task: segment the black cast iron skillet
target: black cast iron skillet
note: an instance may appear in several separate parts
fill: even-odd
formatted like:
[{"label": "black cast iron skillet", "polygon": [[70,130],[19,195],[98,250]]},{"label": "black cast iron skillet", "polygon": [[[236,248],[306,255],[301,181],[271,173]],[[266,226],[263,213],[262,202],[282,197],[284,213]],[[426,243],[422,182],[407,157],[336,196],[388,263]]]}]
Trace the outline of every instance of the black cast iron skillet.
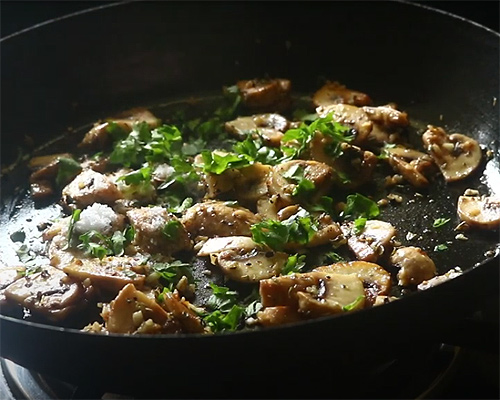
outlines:
[{"label": "black cast iron skillet", "polygon": [[[408,228],[423,229],[435,218],[453,213],[456,197],[473,184],[485,192],[498,193],[500,185],[498,138],[499,56],[499,34],[472,23],[431,9],[398,2],[199,2],[137,2],[102,7],[48,23],[2,40],[2,165],[14,162],[20,148],[29,152],[74,127],[79,127],[132,106],[157,104],[168,99],[215,92],[239,79],[267,76],[290,78],[297,93],[311,93],[323,78],[336,80],[369,94],[379,104],[395,101],[417,124],[433,124],[473,136],[495,153],[478,175],[464,183],[430,188],[434,201],[394,208],[390,218]],[[346,315],[260,331],[210,336],[102,336],[0,316],[0,355],[32,369],[74,383],[97,385],[107,390],[135,394],[140,398],[155,396],[172,397],[342,397],[359,394],[375,367],[402,355],[416,356],[422,348],[443,339],[481,304],[498,299],[498,233],[476,235],[471,241],[454,243],[446,253],[432,254],[442,273],[459,264],[466,271],[462,276],[421,293],[410,295],[387,305]],[[14,171],[2,178],[2,245],[30,204],[26,200],[23,173]],[[454,234],[449,230],[429,235],[422,246],[429,249]]]}]

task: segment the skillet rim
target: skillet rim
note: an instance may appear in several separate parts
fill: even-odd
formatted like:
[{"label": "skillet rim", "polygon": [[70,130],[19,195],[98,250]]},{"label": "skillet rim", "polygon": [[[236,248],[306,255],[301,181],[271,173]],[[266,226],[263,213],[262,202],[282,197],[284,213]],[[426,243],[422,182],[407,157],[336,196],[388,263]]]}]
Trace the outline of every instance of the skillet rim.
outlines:
[{"label": "skillet rim", "polygon": [[[277,331],[288,330],[297,326],[302,326],[324,324],[336,320],[340,317],[344,320],[348,319],[353,320],[361,317],[367,313],[374,314],[383,312],[374,310],[386,309],[387,314],[397,307],[404,307],[404,305],[398,306],[394,304],[405,304],[411,301],[419,301],[409,299],[417,297],[431,296],[435,293],[451,288],[452,282],[462,282],[469,276],[476,274],[479,267],[483,270],[496,262],[500,264],[500,238],[496,246],[496,253],[494,257],[485,259],[463,271],[462,275],[425,290],[401,297],[396,301],[386,304],[382,307],[376,307],[361,310],[357,312],[323,317],[277,326],[268,327],[251,330],[243,330],[231,332],[224,332],[211,335],[201,334],[160,334],[156,335],[138,334],[119,334],[109,333],[105,335],[87,332],[74,328],[67,328],[28,321],[0,314],[0,321],[5,320],[38,329],[53,331],[61,331],[73,334],[88,334],[101,338],[105,337],[116,338],[132,338],[162,340],[174,338],[201,338],[205,339],[222,336],[245,336],[258,334],[264,331]],[[90,13],[117,6],[138,3],[142,0],[124,0],[96,6],[74,12],[42,22],[0,38],[0,44],[25,34],[54,23],[84,14]],[[479,23],[445,10],[437,9],[428,4],[416,3],[406,0],[388,0],[391,2],[420,8],[432,13],[440,14],[474,26],[500,38],[500,33]]]}]

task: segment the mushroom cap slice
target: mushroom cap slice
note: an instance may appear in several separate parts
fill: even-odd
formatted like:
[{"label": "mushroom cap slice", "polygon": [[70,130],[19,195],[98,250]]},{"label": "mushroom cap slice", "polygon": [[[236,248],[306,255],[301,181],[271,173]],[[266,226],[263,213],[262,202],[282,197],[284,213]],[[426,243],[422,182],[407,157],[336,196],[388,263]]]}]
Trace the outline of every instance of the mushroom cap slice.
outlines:
[{"label": "mushroom cap slice", "polygon": [[370,105],[372,102],[371,98],[366,94],[361,92],[349,89],[338,82],[328,82],[315,92],[312,99],[314,106],[328,106],[334,104],[340,104],[340,103],[358,106],[363,106]]},{"label": "mushroom cap slice", "polygon": [[314,189],[310,192],[313,199],[318,198],[325,193],[331,188],[333,175],[333,168],[324,163],[311,160],[292,160],[274,166],[268,177],[268,186],[270,195],[277,195],[280,201],[281,206],[293,204],[297,202],[293,194],[298,185],[293,179],[287,177],[292,171],[303,170],[304,178],[310,181],[314,184]]},{"label": "mushroom cap slice", "polygon": [[205,241],[200,249],[197,254],[198,257],[209,256],[213,254],[219,253],[225,250],[234,250],[238,249],[241,250],[250,251],[254,248],[256,244],[250,237],[246,236],[229,236],[225,237],[217,237],[211,238]]},{"label": "mushroom cap slice", "polygon": [[318,291],[311,290],[297,293],[298,303],[298,310],[308,316],[315,317],[326,315],[336,314],[348,311],[361,310],[365,305],[365,294],[362,282],[355,274],[327,274],[318,286]]},{"label": "mushroom cap slice", "polygon": [[291,99],[291,81],[286,79],[254,79],[252,80],[239,80],[236,84],[241,95],[243,103],[248,109],[260,110],[272,108],[275,111],[280,111],[286,109],[290,103]]},{"label": "mushroom cap slice", "polygon": [[255,283],[263,279],[267,279],[278,275],[288,260],[288,254],[283,252],[276,252],[268,250],[261,250],[256,247],[250,253],[241,253],[238,249],[225,250],[217,254],[216,261],[227,277],[233,280],[242,282]]},{"label": "mushroom cap slice", "polygon": [[500,197],[468,196],[460,196],[458,200],[457,209],[458,215],[460,219],[466,222],[469,226],[484,229],[497,229],[500,225]]},{"label": "mushroom cap slice", "polygon": [[400,269],[397,275],[399,285],[404,286],[408,286],[417,285],[436,276],[437,270],[433,260],[429,257],[425,251],[417,247],[409,246],[407,247],[401,247],[395,250],[390,259],[392,264]]},{"label": "mushroom cap slice", "polygon": [[206,236],[210,237],[219,236],[251,236],[250,227],[260,220],[253,212],[246,208],[238,206],[227,205],[227,202],[210,200],[196,204],[186,210],[181,220],[186,229],[192,237],[201,236]]},{"label": "mushroom cap slice", "polygon": [[82,284],[76,280],[69,277],[63,271],[51,266],[47,265],[41,267],[41,271],[14,281],[5,290],[4,294],[7,301],[19,304],[28,309],[34,312],[44,316],[50,320],[59,321],[66,319],[69,315],[81,309],[85,304],[85,299],[88,293]]},{"label": "mushroom cap slice", "polygon": [[478,142],[475,140],[463,134],[455,133],[450,135],[442,128],[429,125],[422,137],[424,144],[438,166],[447,182],[451,182],[464,179],[476,170],[482,159],[482,153]]},{"label": "mushroom cap slice", "polygon": [[396,229],[390,223],[379,220],[368,220],[360,233],[354,234],[354,224],[350,223],[342,225],[342,231],[347,238],[347,245],[359,261],[375,262],[382,258],[387,258],[391,253],[393,249],[392,241],[397,233]]},{"label": "mushroom cap slice", "polygon": [[268,113],[264,114],[259,114],[251,116],[247,116],[239,117],[234,120],[225,123],[225,130],[234,135],[241,140],[245,139],[250,134],[254,139],[260,137],[264,140],[265,143],[272,146],[279,147],[284,133],[290,125],[288,120],[280,114],[272,113]]},{"label": "mushroom cap slice", "polygon": [[267,279],[278,275],[288,260],[288,254],[283,252],[275,252],[253,241],[250,237],[240,236],[235,236],[231,237],[220,237],[208,239],[203,245],[199,251],[197,256],[210,256],[212,264],[218,265],[229,279],[242,282],[258,282],[263,279]]},{"label": "mushroom cap slice", "polygon": [[138,289],[143,286],[145,279],[144,275],[136,273],[134,270],[141,267],[141,262],[130,257],[124,257],[113,256],[109,257],[105,257],[101,260],[97,258],[87,259],[75,259],[63,268],[63,271],[76,280],[82,282],[89,279],[93,285],[107,291],[116,293],[126,285],[132,282]]},{"label": "mushroom cap slice", "polygon": [[370,302],[374,302],[377,296],[389,294],[392,285],[390,273],[377,264],[363,261],[353,261],[351,262],[341,262],[330,265],[315,268],[314,271],[318,271],[327,273],[344,274],[354,274],[362,281],[365,288],[365,293],[367,298]]},{"label": "mushroom cap slice", "polygon": [[341,274],[322,271],[315,271],[306,273],[298,273],[261,280],[259,290],[263,307],[287,306],[294,307],[305,316],[315,316],[336,314],[345,311],[364,308],[365,302],[365,294],[362,281],[354,274]]}]

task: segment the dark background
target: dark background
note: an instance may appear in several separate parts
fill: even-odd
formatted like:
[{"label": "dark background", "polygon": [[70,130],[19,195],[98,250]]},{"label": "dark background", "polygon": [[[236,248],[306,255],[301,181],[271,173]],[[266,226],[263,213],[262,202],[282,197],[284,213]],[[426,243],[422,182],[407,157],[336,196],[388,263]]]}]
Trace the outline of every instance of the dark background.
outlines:
[{"label": "dark background", "polygon": [[[0,36],[4,37],[18,31],[39,23],[84,9],[94,7],[102,4],[111,3],[104,1],[67,1],[21,0],[0,0],[1,27]],[[452,13],[471,20],[499,32],[500,8],[500,1],[496,0],[484,1],[432,1],[429,0],[425,1],[414,1],[412,2],[422,4]]]}]

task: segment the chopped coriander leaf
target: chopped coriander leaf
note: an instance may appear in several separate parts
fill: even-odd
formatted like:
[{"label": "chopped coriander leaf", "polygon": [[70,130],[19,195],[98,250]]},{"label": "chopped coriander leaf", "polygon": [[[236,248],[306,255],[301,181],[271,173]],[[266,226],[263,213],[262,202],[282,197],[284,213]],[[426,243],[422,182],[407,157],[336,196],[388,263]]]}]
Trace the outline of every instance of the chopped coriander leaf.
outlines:
[{"label": "chopped coriander leaf", "polygon": [[315,113],[311,113],[310,111],[303,109],[296,109],[293,113],[292,117],[294,120],[307,121],[311,122],[317,119],[319,114]]},{"label": "chopped coriander leaf", "polygon": [[386,143],[385,143],[381,150],[379,155],[376,157],[379,159],[387,159],[389,156],[388,148],[389,149],[396,147],[396,144]]},{"label": "chopped coriander leaf", "polygon": [[242,168],[252,164],[252,163],[248,158],[243,155],[238,155],[229,153],[222,155],[215,152],[206,151],[202,151],[201,155],[203,160],[203,171],[216,174],[221,174],[225,171],[229,169],[236,168]]},{"label": "chopped coriander leaf", "polygon": [[[351,132],[351,128],[343,125],[333,120],[333,113],[327,114],[327,116],[315,119],[309,126],[304,122],[297,128],[288,130],[283,136],[281,150],[288,159],[300,158],[305,151],[309,146],[317,132],[319,132],[332,141],[324,148],[326,154],[332,158],[336,158],[342,154],[341,143],[345,142],[349,142],[353,140],[354,136]],[[291,145],[287,144],[291,142]]]},{"label": "chopped coriander leaf", "polygon": [[210,327],[213,333],[214,332],[233,331],[237,329],[241,322],[241,320],[245,310],[244,308],[238,305],[233,305],[231,309],[227,313],[217,310],[207,315],[203,318],[206,324]]},{"label": "chopped coriander leaf", "polygon": [[262,310],[263,306],[261,302],[258,300],[253,300],[244,310],[244,314],[245,318],[248,318],[255,317],[260,310]]},{"label": "chopped coriander leaf", "polygon": [[60,157],[57,164],[58,168],[56,179],[56,185],[61,186],[68,182],[81,172],[82,168],[80,164],[72,158]]},{"label": "chopped coriander leaf", "polygon": [[79,239],[81,242],[77,247],[85,253],[94,257],[101,259],[108,255],[112,255],[113,251],[110,245],[110,239],[104,235],[94,230],[91,230],[79,236]]},{"label": "chopped coriander leaf", "polygon": [[179,154],[182,146],[182,134],[176,126],[170,125],[163,125],[151,131],[151,138],[149,142],[144,145],[144,147],[147,151],[145,158],[150,162],[163,162],[172,158],[175,154]]},{"label": "chopped coriander leaf", "polygon": [[34,256],[27,244],[23,244],[16,250],[16,254],[20,261],[25,264],[30,262],[34,260]]},{"label": "chopped coriander leaf", "polygon": [[380,214],[380,210],[377,204],[372,200],[359,193],[355,193],[357,194],[347,195],[346,207],[344,211],[344,217],[361,217],[369,219],[376,217]]},{"label": "chopped coriander leaf", "polygon": [[116,181],[124,181],[128,185],[138,185],[143,182],[150,182],[151,178],[151,167],[143,167],[138,170],[130,172],[125,175],[119,177]]},{"label": "chopped coriander leaf", "polygon": [[128,167],[141,165],[145,161],[146,151],[145,146],[151,139],[151,129],[147,123],[143,122],[134,124],[132,131],[126,137],[115,144],[109,158],[111,164],[120,164]]},{"label": "chopped coriander leaf", "polygon": [[214,115],[220,118],[221,120],[226,121],[234,117],[236,112],[237,111],[242,99],[239,90],[236,86],[230,86],[224,88],[223,92],[225,99],[225,103],[219,107],[214,111]]},{"label": "chopped coriander leaf", "polygon": [[302,210],[283,221],[270,220],[266,220],[251,226],[252,239],[257,243],[264,244],[275,250],[282,250],[287,243],[307,244],[312,238],[317,231],[317,226],[308,212],[302,209]]},{"label": "chopped coriander leaf", "polygon": [[334,208],[334,203],[333,198],[332,198],[328,196],[322,196],[317,203],[313,204],[307,206],[307,209],[312,212],[324,212],[335,218],[337,217],[337,213]]},{"label": "chopped coriander leaf", "polygon": [[367,219],[367,218],[362,217],[358,217],[354,222],[354,233],[357,234],[361,233],[364,229],[366,225]]},{"label": "chopped coriander leaf", "polygon": [[343,311],[350,311],[357,307],[359,305],[364,301],[365,297],[364,295],[360,295],[351,303],[345,306],[343,306]]},{"label": "chopped coriander leaf", "polygon": [[443,226],[447,224],[452,219],[448,218],[438,218],[434,220],[433,225],[434,228],[438,228]]},{"label": "chopped coriander leaf", "polygon": [[283,174],[284,177],[296,183],[297,185],[292,192],[292,196],[303,197],[308,196],[311,192],[315,190],[315,186],[314,182],[310,180],[305,177],[305,169],[299,165],[295,165]]},{"label": "chopped coriander leaf", "polygon": [[203,150],[206,148],[206,142],[200,138],[199,138],[192,140],[188,143],[183,143],[181,150],[182,154],[186,155],[187,156],[194,156],[198,154]]},{"label": "chopped coriander leaf", "polygon": [[119,231],[115,231],[111,237],[109,241],[113,255],[120,256],[124,254],[125,249],[128,244],[132,242],[135,236],[135,230],[132,226],[128,226],[123,232]]},{"label": "chopped coriander leaf", "polygon": [[439,244],[434,247],[434,251],[444,251],[448,250],[448,246],[445,244]]},{"label": "chopped coriander leaf", "polygon": [[182,223],[179,221],[175,219],[168,221],[165,225],[162,230],[162,233],[166,236],[168,240],[176,240],[179,236],[180,231],[182,227]]},{"label": "chopped coriander leaf", "polygon": [[282,142],[281,149],[282,153],[285,155],[286,159],[295,159],[300,157],[305,151],[315,135],[309,131],[307,125],[304,123],[302,123],[299,128],[291,129],[286,131],[281,141]]},{"label": "chopped coriander leaf", "polygon": [[18,269],[18,274],[19,274],[26,277],[42,271],[42,267],[39,265],[27,265],[23,271],[19,270]]},{"label": "chopped coriander leaf", "polygon": [[281,272],[282,275],[288,275],[293,273],[297,273],[302,271],[306,264],[306,255],[301,255],[295,254],[289,256],[286,263]]},{"label": "chopped coriander leaf", "polygon": [[80,219],[80,215],[82,210],[78,209],[75,209],[72,213],[72,215],[69,222],[68,229],[68,234],[67,239],[68,243],[67,247],[73,247],[74,243],[73,242],[73,232],[75,223]]},{"label": "chopped coriander leaf", "polygon": [[164,302],[164,298],[166,293],[171,292],[167,287],[163,287],[162,290],[156,297],[157,302],[161,304],[162,303]]},{"label": "chopped coriander leaf", "polygon": [[198,173],[192,163],[175,155],[170,161],[171,166],[174,168],[174,172],[169,176],[169,180],[159,185],[157,189],[162,190],[167,189],[175,183],[185,186],[191,183],[197,182],[199,179]]},{"label": "chopped coriander leaf", "polygon": [[280,162],[283,157],[283,153],[278,149],[266,146],[265,146],[260,138],[254,139],[249,134],[244,140],[236,143],[233,147],[233,151],[238,154],[243,156],[248,159],[257,162],[261,162],[262,164],[275,165]]},{"label": "chopped coriander leaf", "polygon": [[175,206],[169,206],[168,211],[173,213],[180,214],[187,210],[188,208],[192,206],[194,201],[192,197],[187,197],[179,204]]},{"label": "chopped coriander leaf", "polygon": [[126,247],[133,240],[136,232],[132,226],[128,226],[123,232],[116,231],[110,236],[105,235],[97,231],[93,230],[87,232],[79,236],[80,243],[76,247],[91,256],[101,259],[107,256],[112,255],[119,256],[123,255]]},{"label": "chopped coriander leaf", "polygon": [[232,307],[237,304],[238,298],[238,294],[236,291],[232,291],[228,288],[223,286],[219,286],[213,283],[209,283],[213,293],[207,301],[207,307],[213,310],[219,310],[223,312],[229,312]]},{"label": "chopped coriander leaf", "polygon": [[121,125],[114,121],[108,121],[107,123],[106,130],[115,141],[124,139],[127,135],[127,132]]},{"label": "chopped coriander leaf", "polygon": [[257,243],[264,244],[275,250],[282,250],[285,244],[288,243],[289,237],[289,228],[281,222],[269,219],[271,220],[266,220],[251,226],[251,231],[253,240]]},{"label": "chopped coriander leaf", "polygon": [[155,263],[151,265],[152,270],[157,273],[161,280],[161,284],[170,291],[174,290],[177,284],[182,277],[182,276],[186,276],[189,282],[193,282],[193,278],[192,273],[190,267],[192,266],[179,260],[174,261],[169,263]]},{"label": "chopped coriander leaf", "polygon": [[346,261],[345,259],[334,251],[331,251],[324,254],[324,260],[327,262],[331,262],[335,263],[338,262],[342,262]]}]

